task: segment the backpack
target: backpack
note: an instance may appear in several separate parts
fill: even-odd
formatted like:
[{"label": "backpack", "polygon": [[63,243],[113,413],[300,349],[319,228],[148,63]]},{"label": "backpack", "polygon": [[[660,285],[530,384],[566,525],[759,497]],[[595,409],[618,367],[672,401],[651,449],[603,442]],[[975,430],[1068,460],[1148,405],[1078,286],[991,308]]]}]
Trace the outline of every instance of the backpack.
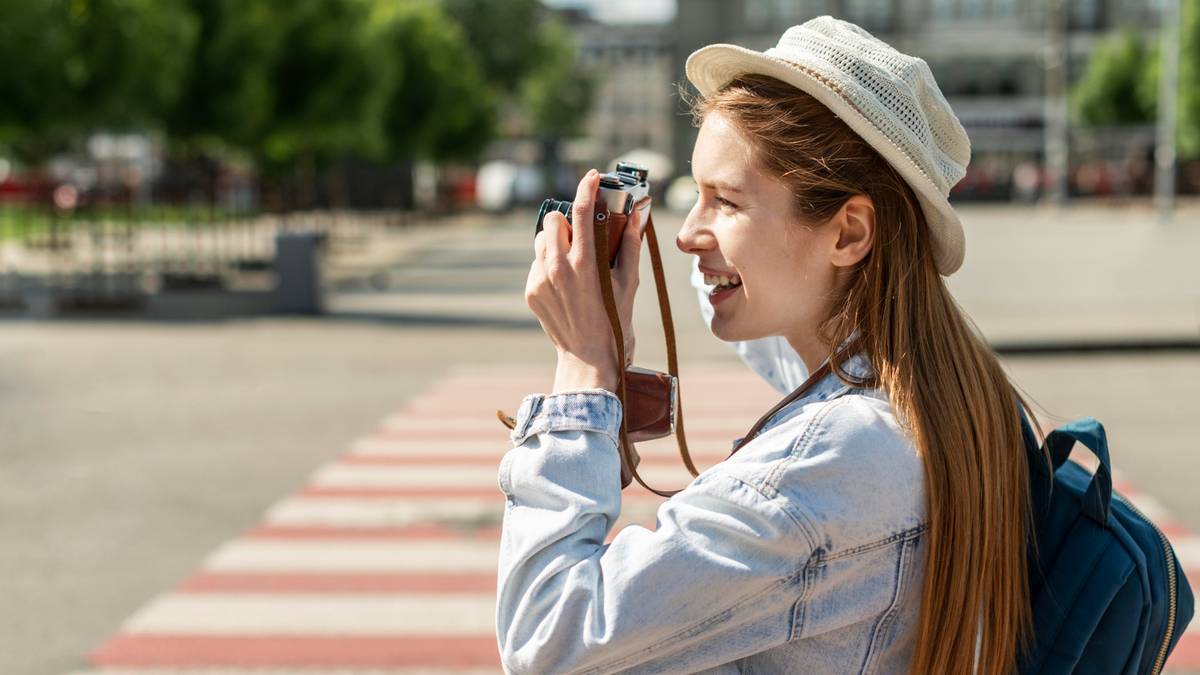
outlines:
[{"label": "backpack", "polygon": [[[1021,415],[1030,472],[1036,547],[1030,546],[1028,560],[1034,631],[1030,650],[1021,658],[1019,673],[1158,674],[1192,617],[1194,601],[1190,587],[1168,539],[1148,517],[1113,490],[1108,447],[1104,427],[1090,416],[1053,429],[1040,448],[1023,409]],[[1076,442],[1085,446],[1100,460],[1094,474],[1067,458]],[[1054,471],[1047,471],[1047,455]]]}]

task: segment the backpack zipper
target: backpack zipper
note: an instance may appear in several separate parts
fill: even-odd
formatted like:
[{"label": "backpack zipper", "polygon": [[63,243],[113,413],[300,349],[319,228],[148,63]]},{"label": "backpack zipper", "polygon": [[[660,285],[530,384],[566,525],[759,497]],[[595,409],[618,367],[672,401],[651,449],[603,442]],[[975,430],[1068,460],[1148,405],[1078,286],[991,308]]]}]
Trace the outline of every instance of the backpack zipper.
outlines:
[{"label": "backpack zipper", "polygon": [[1163,547],[1169,592],[1168,617],[1167,626],[1163,642],[1159,650],[1151,675],[1158,675],[1164,667],[1168,649],[1175,629],[1175,617],[1177,601],[1177,580],[1175,570],[1174,554],[1168,540],[1156,524],[1121,494],[1114,490],[1112,494],[1152,527],[1159,537]]}]

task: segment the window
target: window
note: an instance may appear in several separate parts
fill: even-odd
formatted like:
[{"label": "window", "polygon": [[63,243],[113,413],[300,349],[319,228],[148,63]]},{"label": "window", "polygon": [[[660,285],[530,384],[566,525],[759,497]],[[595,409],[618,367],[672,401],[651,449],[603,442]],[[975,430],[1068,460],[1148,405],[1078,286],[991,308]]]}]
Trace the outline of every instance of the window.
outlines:
[{"label": "window", "polygon": [[891,31],[893,21],[893,5],[889,2],[880,2],[876,0],[845,0],[844,7],[848,20],[858,24],[870,32],[880,31]]},{"label": "window", "polygon": [[955,0],[931,0],[930,7],[930,12],[932,20],[936,22],[941,22],[953,20],[956,16],[956,4]]},{"label": "window", "polygon": [[992,15],[999,18],[1005,18],[1014,17],[1017,11],[1016,0],[992,0]]},{"label": "window", "polygon": [[1068,4],[1069,10],[1068,21],[1071,28],[1080,28],[1093,29],[1098,27],[1099,21],[1099,3],[1095,0],[1074,0]]},{"label": "window", "polygon": [[746,0],[743,7],[745,20],[748,26],[752,28],[764,28],[773,21],[774,0]]},{"label": "window", "polygon": [[986,0],[961,0],[960,13],[960,18],[971,20],[984,18],[988,13],[987,3]]}]

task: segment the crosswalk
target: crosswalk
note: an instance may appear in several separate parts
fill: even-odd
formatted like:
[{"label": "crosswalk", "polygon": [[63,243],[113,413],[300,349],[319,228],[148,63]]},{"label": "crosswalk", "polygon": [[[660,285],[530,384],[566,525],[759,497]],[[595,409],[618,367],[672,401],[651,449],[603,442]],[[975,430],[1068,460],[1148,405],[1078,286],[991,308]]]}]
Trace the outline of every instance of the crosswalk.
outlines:
[{"label": "crosswalk", "polygon": [[[496,567],[504,500],[497,483],[498,460],[509,449],[508,432],[494,416],[498,407],[512,415],[524,394],[547,389],[553,373],[541,366],[500,365],[453,370],[314,473],[303,487],[272,505],[256,526],[211,552],[188,579],[148,601],[122,624],[116,634],[88,655],[89,666],[74,675],[266,675],[302,672],[306,675],[478,675],[501,672],[494,630]],[[742,435],[779,396],[742,366],[727,363],[685,373],[684,408],[689,447],[700,470],[725,459],[733,439]],[[690,481],[672,438],[639,444],[642,477],[659,489],[678,489]],[[1163,526],[1193,579],[1200,578],[1200,540],[1174,522],[1159,503],[1125,483],[1118,473],[1116,487]],[[635,484],[623,491],[622,515],[609,538],[631,523],[653,528],[660,497]],[[1189,631],[1176,650],[1168,669],[1200,670],[1200,631]]]}]

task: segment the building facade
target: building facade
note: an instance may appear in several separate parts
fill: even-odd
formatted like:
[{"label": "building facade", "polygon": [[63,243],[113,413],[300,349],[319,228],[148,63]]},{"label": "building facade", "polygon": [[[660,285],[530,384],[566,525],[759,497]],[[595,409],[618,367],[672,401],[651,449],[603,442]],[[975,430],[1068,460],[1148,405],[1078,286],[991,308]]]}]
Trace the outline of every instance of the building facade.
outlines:
[{"label": "building facade", "polygon": [[[1048,117],[1046,65],[1056,43],[1066,55],[1066,86],[1078,79],[1096,42],[1118,27],[1135,26],[1154,39],[1162,0],[1063,0],[1061,22],[1053,22],[1050,0],[719,0],[679,0],[673,28],[675,66],[671,81],[685,81],[684,64],[689,53],[709,43],[728,42],[763,51],[774,45],[786,28],[826,13],[854,22],[905,53],[926,59],[940,87],[970,135],[973,153],[968,175],[955,189],[956,198],[1008,198],[1013,192],[1013,178],[1042,166]],[[1136,162],[1153,141],[1153,129],[1130,129],[1125,139],[1106,138],[1105,144],[1090,144],[1085,134],[1074,146],[1103,145],[1109,154],[1133,155]],[[684,174],[696,133],[687,116],[675,116],[672,128],[672,154]]]}]

